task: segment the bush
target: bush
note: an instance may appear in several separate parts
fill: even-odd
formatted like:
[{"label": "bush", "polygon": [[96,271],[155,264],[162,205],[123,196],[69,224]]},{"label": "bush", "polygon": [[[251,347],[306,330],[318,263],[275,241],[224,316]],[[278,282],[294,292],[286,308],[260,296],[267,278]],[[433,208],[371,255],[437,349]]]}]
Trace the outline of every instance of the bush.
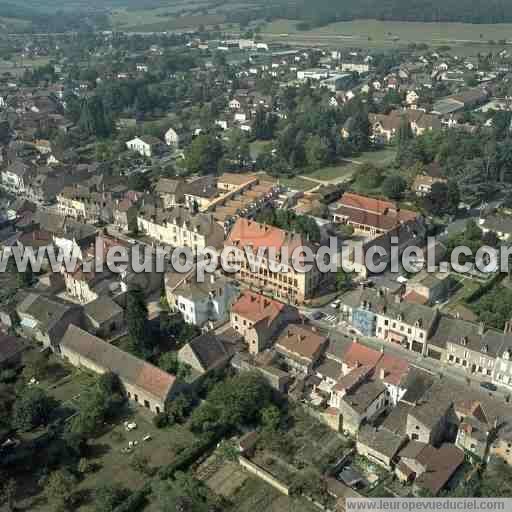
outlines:
[{"label": "bush", "polygon": [[169,419],[166,413],[160,413],[153,417],[153,423],[155,427],[161,429],[167,427],[169,424]]}]

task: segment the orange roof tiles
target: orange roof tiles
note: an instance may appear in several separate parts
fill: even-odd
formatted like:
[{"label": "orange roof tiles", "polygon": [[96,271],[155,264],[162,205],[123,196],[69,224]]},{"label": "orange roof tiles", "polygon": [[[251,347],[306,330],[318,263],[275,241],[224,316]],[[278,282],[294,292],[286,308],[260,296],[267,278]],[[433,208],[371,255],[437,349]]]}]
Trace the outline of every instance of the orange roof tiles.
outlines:
[{"label": "orange roof tiles", "polygon": [[274,320],[285,307],[283,303],[268,298],[260,294],[249,291],[245,291],[233,305],[231,309],[233,313],[237,314],[256,323],[264,319],[268,319],[269,324]]}]

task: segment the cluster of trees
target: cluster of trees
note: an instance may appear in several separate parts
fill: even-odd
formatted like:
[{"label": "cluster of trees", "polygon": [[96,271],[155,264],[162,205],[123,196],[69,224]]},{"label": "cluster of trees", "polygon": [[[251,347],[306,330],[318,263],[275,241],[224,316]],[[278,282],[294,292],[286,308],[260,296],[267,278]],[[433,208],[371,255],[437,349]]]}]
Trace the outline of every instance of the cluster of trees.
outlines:
[{"label": "cluster of trees", "polygon": [[257,222],[269,224],[287,231],[297,232],[302,234],[312,242],[319,242],[321,237],[320,230],[315,220],[309,216],[305,215],[299,215],[291,210],[273,209],[265,210],[256,217]]},{"label": "cluster of trees", "polygon": [[65,10],[66,5],[63,1],[59,9],[55,10],[55,5],[52,1],[45,5],[38,2],[29,1],[20,3],[16,3],[14,1],[3,3],[0,7],[0,17],[21,19],[30,22],[28,26],[19,26],[18,31],[30,33],[59,33],[71,31],[88,32],[95,30],[106,30],[110,28],[110,18],[106,13],[96,11],[91,9],[84,3],[81,12],[69,10]]},{"label": "cluster of trees", "polygon": [[[257,167],[268,171],[276,175],[285,174],[294,175],[297,169],[305,169],[314,170],[327,165],[336,163],[340,159],[360,152],[369,148],[371,131],[368,119],[368,105],[356,100],[349,102],[340,109],[333,109],[328,103],[328,97],[324,91],[310,88],[308,84],[298,89],[289,87],[282,90],[277,100],[282,111],[286,113],[285,118],[275,126],[272,120],[273,130],[255,130],[254,134],[265,133],[257,138],[266,139],[270,135],[275,135],[274,151],[269,149],[261,153],[257,160]],[[341,129],[347,120],[350,125],[350,134],[347,140],[341,137]]]},{"label": "cluster of trees", "polygon": [[332,2],[332,0],[322,0],[312,3],[307,0],[296,0],[292,2],[282,0],[271,3],[262,0],[260,4],[242,12],[236,11],[229,14],[228,20],[235,22],[243,21],[247,22],[253,19],[273,19],[284,18],[292,20],[300,20],[296,27],[300,30],[307,30],[340,21],[348,21],[356,19],[366,19],[431,22],[501,23],[512,21],[512,8],[507,0],[453,0],[445,2],[441,0],[417,0],[413,2],[406,0],[347,0],[343,2]]},{"label": "cluster of trees", "polygon": [[418,164],[428,165],[434,163],[439,165],[443,175],[447,176],[450,181],[457,183],[461,199],[471,204],[479,204],[491,198],[499,189],[501,183],[512,183],[512,147],[509,126],[506,116],[499,116],[491,131],[482,129],[473,134],[460,130],[438,131],[428,132],[418,137],[401,141],[398,148],[397,163],[401,168],[410,168]]},{"label": "cluster of trees", "polygon": [[271,403],[271,394],[270,389],[262,377],[257,373],[247,372],[218,382],[209,393],[206,400],[191,414],[191,428],[198,433],[226,433],[240,428],[245,425],[257,424],[262,421],[262,414]]}]

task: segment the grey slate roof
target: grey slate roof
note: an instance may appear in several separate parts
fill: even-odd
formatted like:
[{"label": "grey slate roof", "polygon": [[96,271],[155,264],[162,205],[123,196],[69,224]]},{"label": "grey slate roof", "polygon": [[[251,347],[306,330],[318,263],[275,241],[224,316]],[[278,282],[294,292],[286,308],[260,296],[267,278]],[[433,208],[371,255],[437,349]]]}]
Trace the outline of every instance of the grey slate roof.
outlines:
[{"label": "grey slate roof", "polygon": [[397,434],[385,429],[376,429],[368,425],[366,425],[360,429],[358,433],[358,441],[385,456],[391,458],[395,456],[404,443],[405,437],[404,435]]},{"label": "grey slate roof", "polygon": [[110,298],[106,296],[100,296],[99,298],[85,305],[83,309],[86,316],[99,324],[101,324],[123,313],[123,309],[115,302]]}]

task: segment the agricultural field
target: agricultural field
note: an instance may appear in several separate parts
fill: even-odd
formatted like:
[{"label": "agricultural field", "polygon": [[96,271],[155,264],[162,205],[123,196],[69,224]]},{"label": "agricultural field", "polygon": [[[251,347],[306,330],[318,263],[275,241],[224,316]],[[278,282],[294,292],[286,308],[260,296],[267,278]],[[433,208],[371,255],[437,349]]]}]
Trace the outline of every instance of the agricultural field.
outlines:
[{"label": "agricultural field", "polygon": [[179,2],[173,5],[152,9],[135,10],[123,9],[119,9],[113,10],[111,16],[113,27],[118,30],[122,30],[130,32],[155,32],[197,27],[197,26],[202,25],[208,26],[222,23],[224,20],[224,16],[217,14],[208,14],[208,8],[209,2],[200,0],[196,2]]},{"label": "agricultural field", "polygon": [[8,18],[0,17],[0,33],[5,30],[7,33],[12,32],[22,31],[28,29],[31,25],[30,21],[22,19],[12,18]]},{"label": "agricultural field", "polygon": [[457,48],[458,54],[466,53],[470,55],[489,48],[489,41],[509,41],[512,28],[511,24],[476,25],[460,23],[433,23],[361,20],[336,23],[306,31],[297,31],[297,22],[292,20],[278,20],[264,26],[261,31],[265,38],[278,39],[284,42],[300,42],[310,44],[326,45],[340,47],[359,47],[371,49],[389,49],[402,47],[412,43],[426,43],[433,46],[449,45]]}]

